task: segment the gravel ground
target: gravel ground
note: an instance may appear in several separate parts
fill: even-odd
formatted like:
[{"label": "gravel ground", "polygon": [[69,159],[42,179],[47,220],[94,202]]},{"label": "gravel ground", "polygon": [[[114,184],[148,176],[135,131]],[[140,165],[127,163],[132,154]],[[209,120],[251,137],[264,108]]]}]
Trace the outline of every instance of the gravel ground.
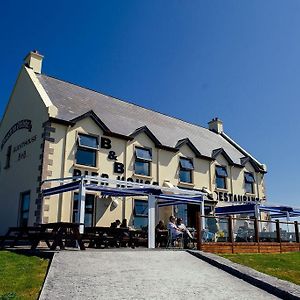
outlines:
[{"label": "gravel ground", "polygon": [[274,296],[222,271],[183,251],[157,251],[123,250],[117,249],[115,250],[83,251],[63,251],[55,254],[40,298],[41,300],[68,299],[182,299],[237,299],[241,300],[248,299],[279,299]]}]

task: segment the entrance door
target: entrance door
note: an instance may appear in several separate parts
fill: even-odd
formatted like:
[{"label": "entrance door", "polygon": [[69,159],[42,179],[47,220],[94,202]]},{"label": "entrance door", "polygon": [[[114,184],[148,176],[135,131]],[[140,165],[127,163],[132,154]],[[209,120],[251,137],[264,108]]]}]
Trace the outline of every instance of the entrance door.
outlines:
[{"label": "entrance door", "polygon": [[[93,194],[86,194],[85,201],[85,212],[84,223],[85,227],[90,227],[94,226],[94,219],[95,195]],[[73,222],[76,222],[79,212],[79,197],[78,193],[74,193],[74,196],[73,201],[74,199],[73,206]]]}]

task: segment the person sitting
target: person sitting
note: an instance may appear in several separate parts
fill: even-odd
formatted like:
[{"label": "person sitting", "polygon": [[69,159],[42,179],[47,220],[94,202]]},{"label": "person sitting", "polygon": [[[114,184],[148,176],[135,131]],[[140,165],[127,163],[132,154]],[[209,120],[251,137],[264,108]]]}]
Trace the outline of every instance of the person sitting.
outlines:
[{"label": "person sitting", "polygon": [[163,220],[160,220],[158,224],[157,224],[155,228],[156,238],[156,246],[159,247],[162,245],[160,244],[166,243],[166,239],[167,235],[166,231],[166,227]]},{"label": "person sitting", "polygon": [[176,224],[178,229],[182,232],[183,232],[184,242],[184,248],[188,248],[188,244],[193,240],[193,237],[190,232],[182,221],[182,218],[178,218]]},{"label": "person sitting", "polygon": [[178,238],[184,237],[183,236],[183,232],[177,227],[175,223],[176,219],[175,217],[171,215],[169,219],[168,228],[169,231],[171,236],[172,241],[177,239]]},{"label": "person sitting", "polygon": [[127,219],[123,219],[121,225],[120,223],[120,228],[129,228],[127,224]]},{"label": "person sitting", "polygon": [[121,223],[122,222],[118,219],[114,222],[116,223],[116,227],[119,228]]}]

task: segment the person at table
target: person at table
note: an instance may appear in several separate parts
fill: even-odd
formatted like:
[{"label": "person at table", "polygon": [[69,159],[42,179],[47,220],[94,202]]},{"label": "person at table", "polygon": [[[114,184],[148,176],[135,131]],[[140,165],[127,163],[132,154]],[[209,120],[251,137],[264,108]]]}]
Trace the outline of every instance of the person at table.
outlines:
[{"label": "person at table", "polygon": [[177,227],[176,223],[176,219],[175,217],[171,215],[169,219],[169,222],[167,227],[170,232],[173,239],[176,239],[183,236],[183,232]]},{"label": "person at table", "polygon": [[176,224],[178,229],[182,232],[183,232],[184,242],[184,248],[188,248],[188,244],[190,243],[193,238],[190,232],[182,221],[182,218],[177,218],[177,220]]},{"label": "person at table", "polygon": [[127,224],[127,219],[123,219],[121,225],[120,223],[120,228],[129,228]]},{"label": "person at table", "polygon": [[183,221],[182,218],[177,218],[177,220],[176,224],[179,229],[180,230],[185,233],[186,233],[189,238],[192,239],[193,239],[193,237],[189,230],[188,230],[186,226],[182,221]]},{"label": "person at table", "polygon": [[115,222],[116,224],[116,228],[120,228],[121,222],[118,218]]},{"label": "person at table", "polygon": [[158,224],[157,224],[155,228],[156,238],[156,246],[159,247],[163,244],[166,243],[167,236],[166,227],[163,220],[160,220]]}]

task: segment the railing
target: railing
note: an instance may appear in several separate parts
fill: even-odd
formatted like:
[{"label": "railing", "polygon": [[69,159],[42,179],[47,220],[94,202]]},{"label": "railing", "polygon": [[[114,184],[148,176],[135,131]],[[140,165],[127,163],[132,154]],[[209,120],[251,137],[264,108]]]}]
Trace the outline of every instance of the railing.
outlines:
[{"label": "railing", "polygon": [[256,218],[242,218],[226,217],[204,216],[200,216],[199,228],[200,236],[198,234],[198,243],[218,243],[222,242],[239,243],[262,243],[266,242],[273,243],[299,243],[299,225],[297,221],[293,222],[285,222],[277,220],[275,221],[259,220]]}]

